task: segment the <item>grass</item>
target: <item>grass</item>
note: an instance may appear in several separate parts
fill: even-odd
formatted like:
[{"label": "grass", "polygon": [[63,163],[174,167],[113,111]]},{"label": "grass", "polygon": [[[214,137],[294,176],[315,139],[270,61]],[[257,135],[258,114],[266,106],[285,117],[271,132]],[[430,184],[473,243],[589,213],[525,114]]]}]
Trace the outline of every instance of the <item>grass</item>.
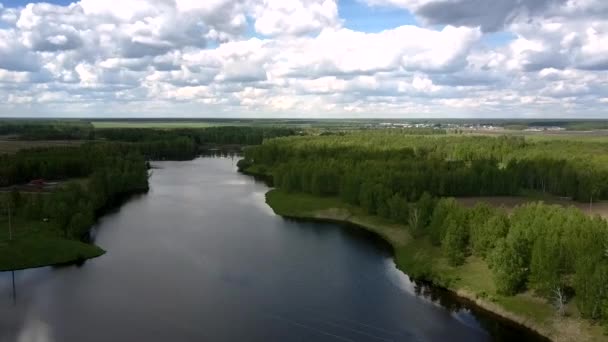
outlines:
[{"label": "grass", "polygon": [[266,201],[276,214],[286,217],[335,221],[344,221],[356,224],[381,236],[392,245],[396,264],[399,269],[415,278],[422,278],[453,291],[463,297],[470,299],[483,308],[531,328],[556,341],[606,341],[601,328],[579,318],[574,305],[570,305],[568,309],[570,317],[559,318],[553,308],[546,300],[536,297],[529,293],[519,294],[515,296],[504,296],[497,293],[492,274],[486,262],[476,257],[469,257],[464,265],[455,267],[449,265],[440,248],[431,244],[427,238],[413,239],[405,227],[382,218],[366,214],[361,208],[347,204],[334,197],[317,197],[309,194],[289,193],[274,189],[266,194]]},{"label": "grass", "polygon": [[61,232],[51,223],[39,221],[16,219],[12,221],[13,239],[9,240],[8,222],[7,217],[0,217],[0,271],[13,270],[76,262],[100,256],[105,253],[102,249],[94,245],[78,241],[63,238]]},{"label": "grass", "polygon": [[19,239],[10,242],[6,241],[0,242],[0,271],[14,270],[61,264],[82,261],[102,255],[105,252],[100,248],[96,246],[77,241],[57,238],[51,238],[40,237],[36,238]]}]

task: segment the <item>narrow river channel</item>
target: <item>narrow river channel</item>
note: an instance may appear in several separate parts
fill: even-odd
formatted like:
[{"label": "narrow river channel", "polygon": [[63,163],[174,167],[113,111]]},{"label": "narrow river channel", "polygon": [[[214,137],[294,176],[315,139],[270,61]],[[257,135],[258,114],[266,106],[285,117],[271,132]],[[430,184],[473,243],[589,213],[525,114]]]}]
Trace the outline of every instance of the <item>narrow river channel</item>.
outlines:
[{"label": "narrow river channel", "polygon": [[0,273],[0,342],[170,341],[540,341],[538,337],[525,330],[467,306],[447,293],[423,286],[417,286],[396,268],[385,245],[366,234],[337,225],[289,221],[275,215],[263,199],[268,186],[236,172],[236,158],[200,158],[189,162],[156,162],[150,182],[150,193],[133,198],[119,208],[103,217],[94,229],[96,243],[107,251],[105,255],[79,266],[51,267],[15,272],[16,298],[13,297],[11,272]]}]

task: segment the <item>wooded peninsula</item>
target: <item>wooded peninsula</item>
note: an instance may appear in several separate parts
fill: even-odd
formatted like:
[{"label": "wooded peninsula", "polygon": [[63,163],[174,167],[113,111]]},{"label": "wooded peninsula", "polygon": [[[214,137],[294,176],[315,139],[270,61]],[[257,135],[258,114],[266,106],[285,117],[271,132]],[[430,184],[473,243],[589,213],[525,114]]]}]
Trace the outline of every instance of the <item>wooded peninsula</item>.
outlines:
[{"label": "wooded peninsula", "polygon": [[[513,319],[557,340],[578,339],[584,336],[568,335],[573,325],[585,325],[589,334],[608,318],[608,224],[601,216],[591,215],[577,208],[546,204],[532,198],[549,199],[558,197],[586,203],[591,209],[595,202],[608,197],[608,144],[595,142],[549,141],[535,142],[512,136],[491,137],[436,134],[430,135],[406,134],[402,131],[390,132],[370,131],[332,135],[280,138],[266,141],[260,146],[249,148],[239,166],[243,172],[269,177],[277,189],[267,195],[267,201],[278,214],[290,217],[349,221],[365,227],[385,237],[393,246],[398,267],[414,278],[427,280],[453,290],[500,314]],[[461,204],[458,198],[476,196],[508,196],[522,196],[522,204],[511,210],[483,202],[472,207]]]}]

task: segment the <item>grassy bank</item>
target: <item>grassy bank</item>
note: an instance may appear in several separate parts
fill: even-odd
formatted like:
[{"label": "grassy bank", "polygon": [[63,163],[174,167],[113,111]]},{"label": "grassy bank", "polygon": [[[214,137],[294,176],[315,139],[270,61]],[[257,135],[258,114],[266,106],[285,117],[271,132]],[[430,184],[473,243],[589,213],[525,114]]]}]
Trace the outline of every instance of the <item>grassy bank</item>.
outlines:
[{"label": "grassy bank", "polygon": [[84,261],[105,254],[104,250],[94,245],[74,240],[62,238],[60,232],[50,223],[28,220],[17,219],[12,221],[13,235],[12,240],[9,240],[8,222],[6,217],[1,217],[0,222],[0,264],[0,271],[15,270]]},{"label": "grassy bank", "polygon": [[320,197],[299,193],[288,193],[277,190],[273,190],[266,194],[266,200],[275,213],[284,217],[349,222],[374,232],[388,241],[393,246],[395,259],[398,268],[412,277],[424,279],[451,290],[460,296],[471,300],[483,308],[528,327],[556,341],[606,341],[601,328],[579,318],[575,305],[571,302],[566,309],[566,317],[559,317],[553,307],[544,300],[527,293],[519,294],[515,296],[504,296],[497,294],[491,272],[487,264],[479,258],[469,257],[463,266],[451,267],[439,248],[434,246],[425,238],[413,239],[404,226],[396,224],[376,216],[367,215],[361,208],[346,204],[333,197]]}]

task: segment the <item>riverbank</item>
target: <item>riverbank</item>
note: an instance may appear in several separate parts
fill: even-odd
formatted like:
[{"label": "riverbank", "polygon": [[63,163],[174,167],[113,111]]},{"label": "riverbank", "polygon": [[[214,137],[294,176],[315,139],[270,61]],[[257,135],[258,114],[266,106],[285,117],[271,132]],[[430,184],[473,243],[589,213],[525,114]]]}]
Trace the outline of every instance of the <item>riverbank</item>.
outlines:
[{"label": "riverbank", "polygon": [[351,223],[375,233],[386,240],[393,247],[395,262],[398,268],[414,278],[423,279],[450,290],[458,295],[471,301],[480,307],[531,329],[555,341],[605,341],[607,337],[603,333],[602,328],[579,318],[575,305],[569,302],[565,317],[559,317],[553,307],[544,300],[527,293],[511,296],[504,296],[497,294],[490,270],[485,262],[478,258],[469,257],[464,265],[455,267],[450,266],[438,247],[433,246],[427,239],[413,239],[403,225],[399,225],[378,217],[368,215],[360,208],[346,204],[333,197],[316,197],[311,195],[298,193],[286,193],[279,190],[272,190],[266,194],[266,201],[277,215],[289,218]]},{"label": "riverbank", "polygon": [[73,239],[67,239],[63,237],[60,229],[52,222],[25,219],[18,217],[12,217],[12,239],[9,238],[8,224],[7,217],[0,217],[0,227],[7,227],[0,232],[0,271],[8,271],[81,262],[103,255],[105,251],[96,245]]},{"label": "riverbank", "polygon": [[[33,268],[74,264],[80,264],[88,260],[104,255],[106,251],[90,241],[90,231],[101,217],[114,209],[119,207],[140,191],[133,192],[117,195],[114,200],[106,203],[91,213],[91,219],[86,226],[82,226],[79,237],[67,237],[65,227],[61,229],[56,220],[48,219],[30,219],[22,215],[12,216],[10,232],[8,216],[0,216],[0,268],[0,272],[21,270]],[[89,188],[88,179],[82,180],[72,180],[66,183],[73,184],[79,183],[85,189]],[[83,214],[77,209],[72,209],[73,216]],[[40,194],[33,194],[39,196],[50,196],[52,192]],[[69,218],[71,223],[74,218]]]}]

